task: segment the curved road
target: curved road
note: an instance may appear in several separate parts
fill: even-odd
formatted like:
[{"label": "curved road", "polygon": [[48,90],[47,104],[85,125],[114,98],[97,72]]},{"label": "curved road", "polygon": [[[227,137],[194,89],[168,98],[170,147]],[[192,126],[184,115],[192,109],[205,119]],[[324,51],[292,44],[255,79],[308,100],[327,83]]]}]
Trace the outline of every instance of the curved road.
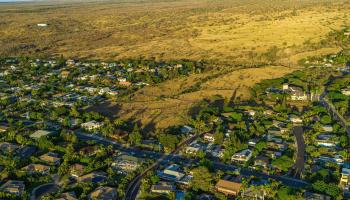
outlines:
[{"label": "curved road", "polygon": [[[172,152],[171,154],[164,154],[156,152],[138,149],[129,147],[125,147],[113,141],[103,137],[96,135],[88,134],[81,132],[76,132],[77,137],[82,140],[92,140],[96,142],[107,146],[112,145],[116,149],[133,155],[139,157],[147,158],[152,159],[158,159],[148,170],[153,169],[161,164],[166,164],[171,161],[176,162],[182,162],[183,164],[198,163],[198,159],[191,159],[183,157],[182,155],[176,154],[176,152]],[[248,169],[242,169],[240,173],[244,176],[254,176],[264,178],[271,178],[281,182],[281,183],[292,187],[301,188],[306,188],[310,184],[306,182],[296,178],[286,177],[287,176],[270,175]],[[125,199],[135,199],[138,191],[140,181],[144,175],[139,174],[132,182],[131,181],[126,191]],[[238,168],[234,165],[218,162],[214,162],[214,168],[218,170],[226,171],[231,170],[235,170]],[[191,141],[186,140],[187,144]]]},{"label": "curved road", "polygon": [[305,159],[305,150],[306,148],[304,139],[303,134],[303,130],[302,126],[295,126],[292,131],[296,139],[297,153],[297,155],[295,163],[292,169],[293,169],[294,173],[290,175],[293,175],[293,177],[300,178],[301,174],[302,173],[304,169]]},{"label": "curved road", "polygon": [[142,178],[150,171],[159,167],[160,164],[164,161],[167,163],[172,160],[173,160],[175,154],[180,151],[183,147],[189,144],[199,137],[200,136],[204,134],[197,134],[187,139],[179,144],[176,149],[171,152],[171,154],[167,155],[166,154],[162,156],[153,164],[148,168],[138,175],[131,181],[126,190],[124,200],[135,200],[137,196]]},{"label": "curved road", "polygon": [[58,190],[59,188],[59,186],[54,183],[47,183],[49,184],[44,184],[37,187],[33,189],[31,193],[30,200],[36,200],[41,199],[39,198],[45,194],[54,192]]}]

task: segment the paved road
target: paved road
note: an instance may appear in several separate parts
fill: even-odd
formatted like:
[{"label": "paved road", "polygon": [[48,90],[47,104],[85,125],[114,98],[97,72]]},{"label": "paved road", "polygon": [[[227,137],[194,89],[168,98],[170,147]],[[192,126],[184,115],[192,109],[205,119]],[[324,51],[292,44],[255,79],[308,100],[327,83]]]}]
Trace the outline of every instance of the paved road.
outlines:
[{"label": "paved road", "polygon": [[[93,140],[101,144],[106,145],[111,145],[115,148],[123,152],[129,153],[135,156],[139,157],[155,159],[161,163],[159,164],[166,164],[170,162],[170,161],[174,162],[183,163],[184,165],[188,165],[192,163],[197,163],[200,161],[197,159],[192,159],[186,158],[181,155],[174,153],[168,155],[156,152],[137,149],[129,147],[123,147],[123,146],[105,138],[95,135],[88,134],[80,132],[78,132],[77,135],[79,139],[86,140]],[[288,186],[299,188],[304,188],[308,186],[308,183],[299,179],[276,175],[270,175],[251,170],[247,169],[242,169],[240,173],[244,176],[254,176],[264,178],[271,178],[276,180]],[[215,169],[225,171],[233,171],[238,169],[235,165],[227,164],[219,162],[213,162]],[[160,163],[156,161],[157,165]]]},{"label": "paved road", "polygon": [[305,150],[306,148],[304,139],[303,134],[303,130],[302,126],[295,126],[292,131],[296,139],[297,153],[296,161],[293,167],[293,177],[300,178],[300,176],[304,169],[305,157]]},{"label": "paved road", "polygon": [[347,122],[344,118],[336,109],[332,103],[326,98],[327,92],[328,91],[326,91],[322,93],[320,97],[320,103],[328,110],[330,114],[333,118],[334,119],[339,121],[341,126],[343,127],[348,135],[349,137],[350,135],[350,127]]},{"label": "paved road", "polygon": [[162,156],[153,164],[148,168],[145,170],[140,174],[136,176],[128,186],[126,190],[124,200],[135,200],[138,194],[139,189],[142,178],[150,171],[155,169],[158,168],[160,164],[164,164],[164,160],[166,164],[167,163],[173,160],[176,156],[175,154],[179,152],[184,146],[186,146],[195,140],[200,136],[203,134],[199,134],[191,137],[180,143],[176,148],[176,149],[171,152],[171,154]]},{"label": "paved road", "polygon": [[147,158],[152,159],[158,159],[165,154],[161,153],[146,150],[142,150],[137,148],[129,147],[124,146],[116,142],[103,137],[99,136],[95,134],[90,134],[79,131],[77,132],[75,132],[78,138],[82,140],[92,140],[100,144],[107,146],[111,145],[114,149],[133,155],[134,155],[137,157]]}]

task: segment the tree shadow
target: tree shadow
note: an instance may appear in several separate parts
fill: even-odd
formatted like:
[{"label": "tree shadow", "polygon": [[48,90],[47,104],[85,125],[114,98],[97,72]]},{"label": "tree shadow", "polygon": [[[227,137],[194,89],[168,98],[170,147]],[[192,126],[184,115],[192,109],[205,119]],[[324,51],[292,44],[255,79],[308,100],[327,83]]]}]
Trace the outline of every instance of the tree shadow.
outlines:
[{"label": "tree shadow", "polygon": [[112,119],[117,117],[119,112],[121,111],[121,105],[117,103],[115,103],[111,101],[105,101],[101,103],[91,106],[86,109],[87,112],[91,112],[91,111],[99,113],[104,116],[108,117],[108,118]]},{"label": "tree shadow", "polygon": [[225,98],[220,95],[213,95],[212,97],[203,99],[203,100],[195,104],[188,110],[187,114],[192,117],[198,116],[197,115],[201,112],[200,111],[207,108],[217,108],[219,112],[223,111],[225,104]]},{"label": "tree shadow", "polygon": [[237,93],[237,89],[234,89],[231,97],[227,105],[230,107],[233,107],[235,104]]}]

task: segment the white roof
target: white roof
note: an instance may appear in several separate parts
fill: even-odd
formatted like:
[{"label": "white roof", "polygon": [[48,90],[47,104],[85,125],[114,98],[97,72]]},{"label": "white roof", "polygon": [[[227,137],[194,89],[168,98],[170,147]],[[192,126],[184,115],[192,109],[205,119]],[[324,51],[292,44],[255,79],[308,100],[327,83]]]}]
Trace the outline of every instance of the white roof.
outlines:
[{"label": "white roof", "polygon": [[35,138],[33,139],[38,138],[49,135],[53,133],[52,131],[42,130],[38,130],[29,136],[31,137],[29,138]]}]

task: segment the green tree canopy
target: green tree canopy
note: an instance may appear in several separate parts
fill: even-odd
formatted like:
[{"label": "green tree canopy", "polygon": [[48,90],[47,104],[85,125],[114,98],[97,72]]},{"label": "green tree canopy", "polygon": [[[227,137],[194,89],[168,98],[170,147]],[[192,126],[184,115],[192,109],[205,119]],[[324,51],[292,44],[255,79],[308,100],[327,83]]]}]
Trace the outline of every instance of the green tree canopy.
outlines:
[{"label": "green tree canopy", "polygon": [[137,124],[135,124],[132,132],[129,136],[129,143],[135,145],[135,144],[137,145],[141,144],[142,136],[140,132],[140,130]]},{"label": "green tree canopy", "polygon": [[204,167],[205,166],[201,166],[192,170],[193,174],[193,179],[191,180],[191,184],[192,188],[196,191],[201,191],[206,192],[210,191],[213,187],[213,177],[211,173],[209,172],[208,168]]}]

